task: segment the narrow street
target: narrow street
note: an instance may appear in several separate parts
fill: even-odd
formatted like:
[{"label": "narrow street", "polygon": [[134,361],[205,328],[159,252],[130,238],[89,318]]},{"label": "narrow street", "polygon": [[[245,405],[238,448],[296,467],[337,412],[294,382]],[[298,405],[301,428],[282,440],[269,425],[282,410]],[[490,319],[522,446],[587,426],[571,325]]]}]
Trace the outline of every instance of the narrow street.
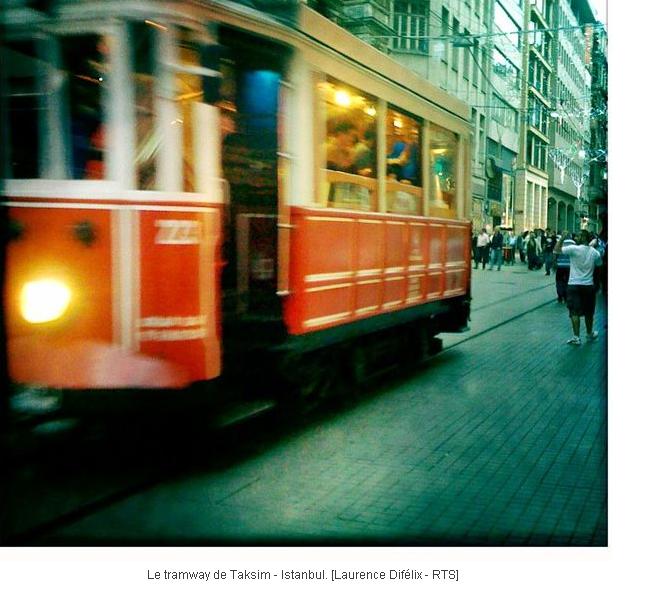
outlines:
[{"label": "narrow street", "polygon": [[[472,328],[467,334],[445,336],[445,351],[418,371],[389,379],[362,396],[296,424],[274,427],[275,437],[265,436],[270,417],[247,430],[235,430],[228,454],[219,439],[214,450],[209,443],[188,468],[183,461],[169,478],[101,506],[31,539],[34,544],[407,544],[430,545],[604,545],[607,541],[606,315],[604,298],[598,295],[596,328],[601,332],[598,340],[575,348],[565,343],[570,331],[566,307],[555,302],[554,278],[516,265],[500,271],[473,270]],[[34,506],[44,505],[34,493]]]}]

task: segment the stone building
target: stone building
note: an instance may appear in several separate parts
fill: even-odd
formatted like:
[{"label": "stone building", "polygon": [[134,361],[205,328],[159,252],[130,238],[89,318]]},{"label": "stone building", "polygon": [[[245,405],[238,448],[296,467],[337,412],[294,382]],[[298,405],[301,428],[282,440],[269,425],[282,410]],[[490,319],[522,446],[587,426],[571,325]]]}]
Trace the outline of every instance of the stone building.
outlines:
[{"label": "stone building", "polygon": [[553,12],[553,46],[551,52],[553,90],[551,98],[552,104],[549,135],[550,145],[548,159],[549,183],[549,197],[547,207],[547,224],[550,228],[576,230],[586,225],[589,216],[587,185],[589,176],[590,142],[591,79],[589,57],[589,46],[585,25],[595,21],[587,0],[555,0]]}]

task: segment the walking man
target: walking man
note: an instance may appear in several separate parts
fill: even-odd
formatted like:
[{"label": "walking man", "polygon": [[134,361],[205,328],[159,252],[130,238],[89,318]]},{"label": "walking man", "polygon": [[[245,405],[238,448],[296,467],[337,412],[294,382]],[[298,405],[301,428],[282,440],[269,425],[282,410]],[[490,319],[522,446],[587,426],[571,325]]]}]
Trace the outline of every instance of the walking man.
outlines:
[{"label": "walking man", "polygon": [[478,235],[476,240],[475,263],[475,269],[478,269],[478,265],[482,260],[482,268],[485,269],[486,264],[488,260],[488,255],[490,238],[483,227]]},{"label": "walking man", "polygon": [[567,344],[581,345],[580,332],[580,317],[584,316],[588,342],[598,338],[598,333],[593,328],[596,295],[593,283],[594,268],[602,263],[601,255],[593,246],[596,242],[591,240],[588,230],[582,230],[580,234],[579,245],[563,245],[567,232],[563,233],[554,250],[555,255],[565,254],[570,260],[570,274],[567,289],[567,300],[573,332],[573,336],[567,340]]},{"label": "walking man", "polygon": [[499,228],[497,227],[494,231],[490,244],[491,248],[490,271],[492,271],[496,262],[498,272],[501,268],[502,258],[502,250],[504,241],[503,237]]},{"label": "walking man", "polygon": [[516,247],[520,257],[521,263],[525,263],[525,239],[527,234],[526,232],[523,234],[518,234],[516,241]]},{"label": "walking man", "polygon": [[507,243],[510,249],[509,254],[509,264],[514,265],[516,257],[515,255],[517,240],[512,230],[510,230],[507,239]]}]

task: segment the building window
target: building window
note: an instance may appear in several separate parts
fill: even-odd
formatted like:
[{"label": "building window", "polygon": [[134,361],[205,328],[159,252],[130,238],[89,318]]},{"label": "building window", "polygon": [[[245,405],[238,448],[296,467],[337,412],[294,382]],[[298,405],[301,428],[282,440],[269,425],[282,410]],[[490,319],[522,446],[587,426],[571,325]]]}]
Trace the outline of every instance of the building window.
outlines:
[{"label": "building window", "polygon": [[480,47],[478,39],[476,39],[472,50],[474,61],[472,77],[472,82],[475,87],[477,87],[479,82],[479,77],[480,53]]},{"label": "building window", "polygon": [[536,21],[533,16],[529,24],[529,44],[533,46],[542,56],[545,60],[549,61],[549,57],[551,48],[551,34],[547,31],[545,31],[541,24]]},{"label": "building window", "polygon": [[394,49],[412,51],[423,53],[428,53],[428,9],[429,3],[424,0],[404,1],[394,1],[394,30],[398,36],[394,38],[393,45]]},{"label": "building window", "polygon": [[[470,48],[464,48],[463,55],[463,77],[469,81],[470,75]],[[465,37],[468,37],[470,33],[467,29],[463,29],[463,33]]]},{"label": "building window", "polygon": [[[459,48],[452,45],[452,66],[451,66],[454,71],[459,71]],[[459,30],[460,24],[458,20],[454,18],[453,21],[453,30],[452,35],[454,36],[459,34]]]},{"label": "building window", "polygon": [[518,115],[516,110],[510,107],[505,101],[495,94],[493,94],[493,109],[492,118],[499,124],[504,127],[506,127],[516,131],[518,127]]},{"label": "building window", "polygon": [[549,114],[545,105],[538,99],[533,94],[529,94],[528,103],[529,108],[528,113],[529,124],[533,127],[541,132],[546,136],[548,133],[548,128]]},{"label": "building window", "polygon": [[505,10],[502,5],[497,3],[495,7],[494,16],[494,22],[496,29],[500,32],[505,34],[505,38],[515,47],[519,49],[521,44],[520,39],[520,27],[510,16]]},{"label": "building window", "polygon": [[541,170],[546,170],[546,153],[548,144],[540,139],[534,134],[529,132],[527,136],[527,157],[528,161],[532,166]]},{"label": "building window", "polygon": [[519,69],[496,47],[495,47],[492,54],[492,68],[494,73],[504,80],[509,88],[513,90],[519,90]]},{"label": "building window", "polygon": [[540,61],[533,57],[529,60],[529,85],[532,86],[547,98],[549,96],[550,88],[550,76],[549,72]]},{"label": "building window", "polygon": [[[449,27],[450,21],[450,17],[448,9],[443,6],[442,8],[440,21],[441,25],[440,29],[440,33],[442,37],[446,37],[450,35]],[[443,60],[448,63],[449,59],[449,51],[452,46],[445,42],[445,50]]]}]

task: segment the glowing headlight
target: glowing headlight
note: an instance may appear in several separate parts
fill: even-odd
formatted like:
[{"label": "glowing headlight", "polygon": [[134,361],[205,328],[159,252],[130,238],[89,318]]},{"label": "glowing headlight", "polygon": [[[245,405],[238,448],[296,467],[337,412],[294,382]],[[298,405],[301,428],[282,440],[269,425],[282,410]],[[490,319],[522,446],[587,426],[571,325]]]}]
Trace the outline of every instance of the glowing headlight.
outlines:
[{"label": "glowing headlight", "polygon": [[71,299],[71,292],[68,286],[58,281],[49,279],[27,282],[22,288],[20,300],[21,312],[24,319],[31,323],[43,323],[52,321],[61,317],[68,307]]}]

